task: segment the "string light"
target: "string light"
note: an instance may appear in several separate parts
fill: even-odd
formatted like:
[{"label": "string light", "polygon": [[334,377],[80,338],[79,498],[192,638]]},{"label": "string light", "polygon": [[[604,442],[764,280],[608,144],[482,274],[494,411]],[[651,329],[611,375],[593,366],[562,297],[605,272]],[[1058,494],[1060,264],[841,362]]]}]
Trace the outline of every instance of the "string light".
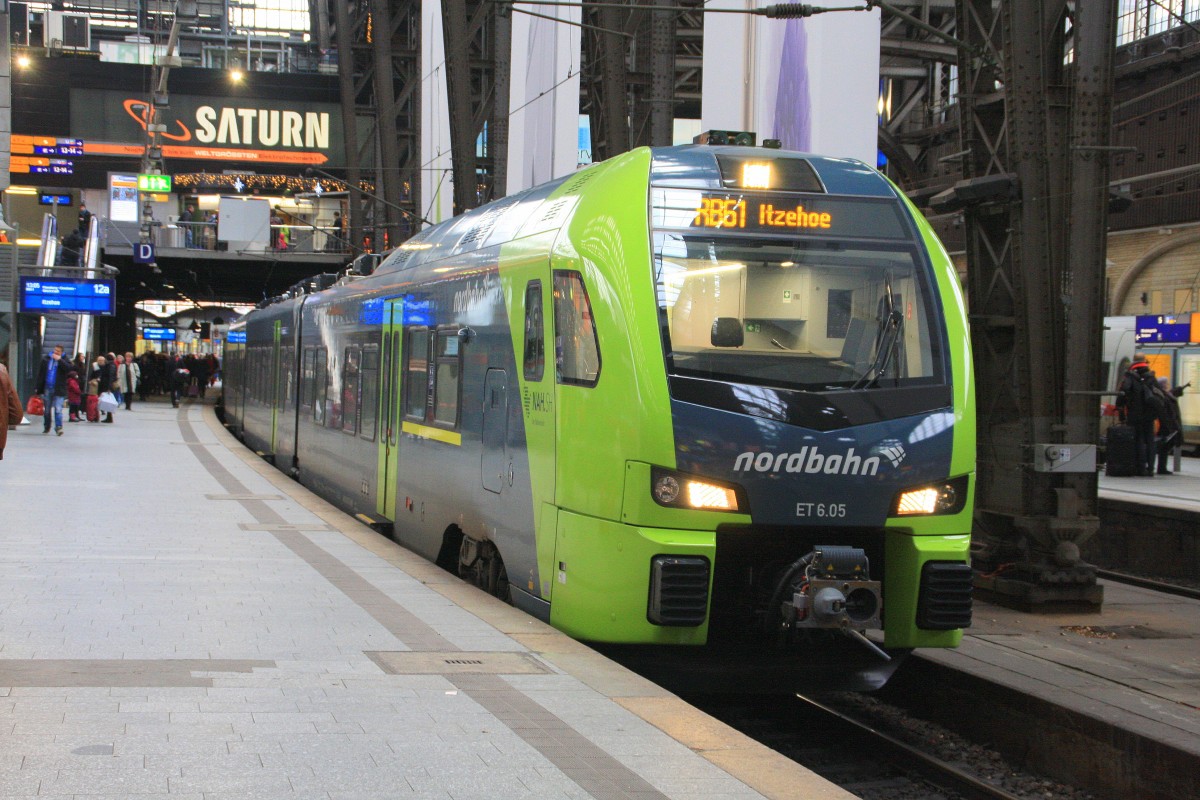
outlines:
[{"label": "string light", "polygon": [[[348,185],[344,182],[335,182],[321,178],[296,177],[283,175],[233,174],[200,173],[186,173],[173,175],[174,185],[190,190],[213,190],[242,192],[248,190],[261,190],[316,193],[317,186],[321,185],[321,193],[345,191]],[[367,181],[359,181],[359,188],[365,192],[373,193],[375,189],[374,183]],[[406,196],[410,190],[410,185],[406,182],[403,187]]]}]

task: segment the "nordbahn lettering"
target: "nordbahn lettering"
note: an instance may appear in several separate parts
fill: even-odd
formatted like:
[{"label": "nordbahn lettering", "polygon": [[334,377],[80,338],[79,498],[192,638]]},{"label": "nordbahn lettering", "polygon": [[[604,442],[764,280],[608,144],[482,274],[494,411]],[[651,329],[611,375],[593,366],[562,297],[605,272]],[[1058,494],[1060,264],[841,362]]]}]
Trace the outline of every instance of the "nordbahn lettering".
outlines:
[{"label": "nordbahn lettering", "polygon": [[782,472],[793,473],[872,476],[878,473],[881,459],[877,456],[862,457],[856,454],[854,447],[843,453],[822,453],[817,445],[802,447],[795,453],[745,452],[736,457],[734,472]]}]

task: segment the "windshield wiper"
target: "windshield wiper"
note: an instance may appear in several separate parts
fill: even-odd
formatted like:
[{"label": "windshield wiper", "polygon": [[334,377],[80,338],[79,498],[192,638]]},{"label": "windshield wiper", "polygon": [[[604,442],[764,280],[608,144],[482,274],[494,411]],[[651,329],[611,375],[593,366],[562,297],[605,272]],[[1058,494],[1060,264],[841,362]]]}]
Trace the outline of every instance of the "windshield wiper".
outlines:
[{"label": "windshield wiper", "polygon": [[850,388],[855,390],[877,385],[879,378],[885,374],[890,364],[903,327],[903,315],[895,306],[890,270],[885,275],[885,313],[880,319],[877,334],[878,344],[873,362],[864,373]]}]

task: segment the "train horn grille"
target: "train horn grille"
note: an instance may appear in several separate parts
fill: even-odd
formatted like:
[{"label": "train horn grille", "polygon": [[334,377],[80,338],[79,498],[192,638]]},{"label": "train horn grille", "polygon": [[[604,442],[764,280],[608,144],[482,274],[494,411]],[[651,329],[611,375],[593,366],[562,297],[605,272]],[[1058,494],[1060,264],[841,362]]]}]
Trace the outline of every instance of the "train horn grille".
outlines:
[{"label": "train horn grille", "polygon": [[657,556],[652,561],[649,607],[647,616],[650,622],[664,626],[699,626],[705,621],[708,601],[709,575],[709,564],[706,558],[693,557]]},{"label": "train horn grille", "polygon": [[926,562],[922,570],[917,613],[917,627],[926,630],[950,630],[969,627],[971,623],[972,605],[973,571],[966,562]]}]

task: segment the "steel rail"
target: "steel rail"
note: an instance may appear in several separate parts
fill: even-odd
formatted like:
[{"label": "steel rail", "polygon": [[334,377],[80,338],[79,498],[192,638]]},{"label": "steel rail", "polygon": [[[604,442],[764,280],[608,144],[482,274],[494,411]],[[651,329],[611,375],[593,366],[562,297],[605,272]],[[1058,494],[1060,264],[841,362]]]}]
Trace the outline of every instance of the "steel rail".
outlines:
[{"label": "steel rail", "polygon": [[1099,577],[1116,582],[1148,589],[1164,593],[1196,600],[1200,600],[1200,589],[1166,583],[1159,581],[1128,574],[1106,570],[1098,569],[1095,574]]},{"label": "steel rail", "polygon": [[945,782],[942,787],[959,793],[970,800],[1022,800],[1022,796],[1011,793],[991,785],[951,764],[895,738],[808,696],[796,694],[797,698],[819,712],[837,720],[839,724],[850,727],[858,734],[880,743],[897,755],[916,763],[918,769],[935,774],[936,780]]}]

